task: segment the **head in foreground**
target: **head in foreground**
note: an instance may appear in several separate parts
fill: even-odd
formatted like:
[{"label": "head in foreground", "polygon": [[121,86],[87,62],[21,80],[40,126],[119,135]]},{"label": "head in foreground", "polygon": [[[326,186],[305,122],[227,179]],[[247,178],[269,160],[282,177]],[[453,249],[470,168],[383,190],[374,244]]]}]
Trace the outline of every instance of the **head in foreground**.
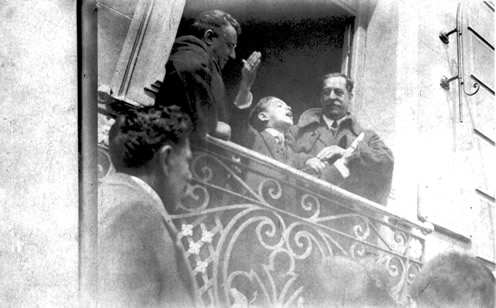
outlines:
[{"label": "head in foreground", "polygon": [[135,110],[131,110],[128,114],[119,116],[110,131],[109,136],[109,150],[111,159],[117,172],[125,173],[139,178],[144,181],[155,190],[165,204],[169,202],[178,202],[183,195],[191,178],[189,165],[192,155],[188,139],[192,129],[190,118],[176,106],[167,107],[146,107]]},{"label": "head in foreground", "polygon": [[423,268],[409,289],[409,297],[418,307],[495,307],[495,280],[494,276],[488,268],[478,262],[476,258],[469,255],[456,252],[449,252],[437,256],[425,264]]}]

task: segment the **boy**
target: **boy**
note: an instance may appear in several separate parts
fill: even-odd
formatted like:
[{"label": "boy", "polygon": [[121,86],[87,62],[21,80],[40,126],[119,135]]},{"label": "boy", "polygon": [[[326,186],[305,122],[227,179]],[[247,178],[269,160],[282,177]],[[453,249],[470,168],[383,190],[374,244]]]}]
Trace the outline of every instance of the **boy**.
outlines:
[{"label": "boy", "polygon": [[285,134],[289,127],[293,125],[293,116],[291,108],[283,101],[277,97],[269,96],[263,98],[258,102],[250,113],[249,122],[252,128],[257,131],[253,135],[253,139],[250,148],[255,151],[289,165],[293,167],[294,152],[285,141]]}]

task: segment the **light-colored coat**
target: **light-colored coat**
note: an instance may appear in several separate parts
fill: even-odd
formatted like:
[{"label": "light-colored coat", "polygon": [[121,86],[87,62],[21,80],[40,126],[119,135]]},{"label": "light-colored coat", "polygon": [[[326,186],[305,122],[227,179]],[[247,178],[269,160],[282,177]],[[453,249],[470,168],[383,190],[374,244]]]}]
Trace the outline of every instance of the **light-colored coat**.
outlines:
[{"label": "light-colored coat", "polygon": [[357,137],[363,132],[365,136],[359,147],[358,158],[349,163],[350,175],[345,180],[333,165],[335,161],[329,161],[330,166],[323,174],[323,179],[356,194],[386,206],[391,187],[394,165],[393,153],[374,131],[362,128],[351,114],[341,123],[335,135],[331,133],[322,119],[323,112],[321,108],[314,108],[306,111],[301,115],[297,125],[292,126],[286,135],[287,141],[298,154],[300,164],[296,164],[296,168],[304,168],[304,162],[308,159],[316,156],[323,148],[334,145],[339,146],[344,149],[348,148]]},{"label": "light-colored coat", "polygon": [[192,307],[195,303],[196,288],[182,248],[176,244],[175,228],[169,218],[165,206],[153,191],[146,191],[152,187],[139,185],[131,176],[121,173],[117,173],[106,178],[99,188],[99,215],[98,246],[99,304],[103,307],[164,307]]}]

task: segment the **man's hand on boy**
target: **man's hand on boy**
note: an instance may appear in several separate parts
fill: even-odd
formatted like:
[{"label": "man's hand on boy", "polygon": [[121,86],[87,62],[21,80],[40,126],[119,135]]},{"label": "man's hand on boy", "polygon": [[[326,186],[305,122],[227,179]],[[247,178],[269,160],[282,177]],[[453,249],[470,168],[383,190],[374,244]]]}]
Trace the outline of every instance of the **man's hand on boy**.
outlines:
[{"label": "man's hand on boy", "polygon": [[325,169],[326,168],[328,164],[327,164],[316,157],[315,157],[308,159],[305,163],[305,165],[315,172],[320,175]]},{"label": "man's hand on boy", "polygon": [[326,147],[321,150],[317,155],[316,157],[322,161],[326,161],[337,156],[337,158],[339,158],[343,156],[346,151],[346,150],[336,145]]},{"label": "man's hand on boy", "polygon": [[217,124],[215,131],[214,131],[210,134],[214,137],[225,140],[230,140],[231,136],[231,129],[230,125],[224,122],[220,121],[218,121]]},{"label": "man's hand on boy", "polygon": [[362,145],[361,145],[364,138],[364,133],[361,133],[349,147],[343,153],[341,158],[346,166],[353,160],[357,159],[359,156],[361,151]]}]

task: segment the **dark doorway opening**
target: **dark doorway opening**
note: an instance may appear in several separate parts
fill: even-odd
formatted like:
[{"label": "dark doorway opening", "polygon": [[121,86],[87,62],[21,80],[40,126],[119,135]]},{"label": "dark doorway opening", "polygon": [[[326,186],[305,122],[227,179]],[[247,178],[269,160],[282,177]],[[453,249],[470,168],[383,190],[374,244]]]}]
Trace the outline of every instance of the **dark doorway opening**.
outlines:
[{"label": "dark doorway opening", "polygon": [[[342,71],[343,55],[348,52],[348,47],[344,46],[346,29],[353,29],[354,19],[352,15],[329,2],[323,2],[318,5],[305,5],[300,2],[292,5],[278,6],[267,4],[247,8],[203,5],[193,2],[187,2],[181,23],[178,32],[178,36],[185,34],[185,30],[201,10],[220,9],[229,13],[240,22],[242,30],[236,50],[236,60],[229,62],[223,70],[223,75],[228,96],[232,102],[237,92],[237,87],[241,78],[242,59],[246,59],[254,51],[260,51],[262,55],[262,62],[252,89],[254,104],[261,98],[265,96],[277,96],[293,108],[295,123],[303,111],[310,108],[319,106],[320,84],[319,80],[322,75],[331,72],[337,72]],[[247,112],[234,112],[231,117],[231,124],[233,131],[233,141],[243,143],[243,126],[246,122]]]}]

